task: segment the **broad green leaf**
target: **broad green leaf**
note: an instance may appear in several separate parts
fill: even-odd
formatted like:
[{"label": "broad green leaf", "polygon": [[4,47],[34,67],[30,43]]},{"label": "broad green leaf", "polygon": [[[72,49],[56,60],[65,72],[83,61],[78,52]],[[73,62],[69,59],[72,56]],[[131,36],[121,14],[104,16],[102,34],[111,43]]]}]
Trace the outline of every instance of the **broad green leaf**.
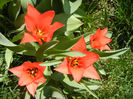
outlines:
[{"label": "broad green leaf", "polygon": [[6,69],[9,69],[10,65],[13,60],[13,51],[12,51],[8,49],[6,49],[5,56],[5,60],[7,65]]},{"label": "broad green leaf", "polygon": [[88,92],[93,96],[98,99],[99,99],[97,95],[88,88],[84,83],[80,83],[86,90]]},{"label": "broad green leaf", "polygon": [[24,14],[20,14],[15,21],[14,24],[16,28],[21,28],[22,26],[22,29],[24,25],[24,29],[25,28],[24,24],[25,26],[24,22],[24,18],[26,14],[25,12]]},{"label": "broad green leaf", "polygon": [[17,46],[15,44],[10,41],[1,33],[0,34],[0,45],[9,46]]},{"label": "broad green leaf", "polygon": [[110,31],[108,31],[106,36],[109,38],[113,37],[112,36],[112,32]]},{"label": "broad green leaf", "polygon": [[91,90],[96,90],[101,86],[97,85],[88,85],[87,87]]},{"label": "broad green leaf", "polygon": [[23,37],[24,32],[23,31],[19,33],[20,34],[15,35],[11,41],[14,42],[15,42],[22,39]]},{"label": "broad green leaf", "polygon": [[99,71],[102,75],[106,75],[106,71],[105,73],[104,69],[100,69]]},{"label": "broad green leaf", "polygon": [[68,51],[64,53],[60,53],[59,55],[63,55],[73,57],[81,57],[85,56],[85,54],[79,51]]},{"label": "broad green leaf", "polygon": [[60,31],[61,33],[67,31],[69,31],[67,32],[73,31],[80,27],[83,23],[77,18],[73,15],[69,16],[67,14],[63,13],[55,15],[54,21],[57,21],[63,24],[64,24],[64,28],[63,26],[62,28],[57,31]]},{"label": "broad green leaf", "polygon": [[53,72],[52,72],[51,68],[47,66],[45,69],[44,74],[46,76],[51,76]]},{"label": "broad green leaf", "polygon": [[36,8],[41,12],[43,12],[47,10],[51,9],[51,0],[41,0],[41,1],[37,6]]},{"label": "broad green leaf", "polygon": [[25,98],[23,99],[30,99],[31,97],[31,96],[28,91],[26,91],[25,96]]},{"label": "broad green leaf", "polygon": [[113,58],[118,59],[119,57],[118,56],[123,54],[128,50],[130,49],[128,48],[123,48],[118,50],[112,51],[103,51],[95,50],[94,52],[98,54],[99,55],[101,59]]},{"label": "broad green leaf", "polygon": [[[66,77],[63,79],[63,83],[65,83],[71,87],[74,87],[75,91],[78,90],[76,88],[80,89],[77,91],[86,90],[87,91],[92,95],[97,98],[98,98],[96,94],[89,89],[90,85],[88,86],[83,83],[80,82],[78,83],[73,80],[69,80],[71,79],[66,75],[63,75]],[[94,89],[94,85],[93,88],[91,85],[91,87],[93,90],[96,89],[96,87],[97,87],[99,86],[95,86],[95,87]]]},{"label": "broad green leaf", "polygon": [[59,99],[65,99],[64,95],[63,94],[59,89],[52,86],[46,86],[46,88],[45,86],[43,90],[43,94],[47,99],[49,97]]},{"label": "broad green leaf", "polygon": [[64,56],[77,57],[81,57],[85,56],[85,54],[81,52],[77,51],[68,51],[55,49],[52,49],[48,51],[47,50],[45,54],[53,56]]},{"label": "broad green leaf", "polygon": [[73,15],[77,18],[83,18],[85,15],[85,11],[84,10],[79,8],[76,12],[73,13]]},{"label": "broad green leaf", "polygon": [[67,21],[66,27],[66,31],[73,31],[80,27],[83,23],[78,19],[74,16],[73,15],[69,17]]},{"label": "broad green leaf", "polygon": [[[76,43],[81,37],[83,37],[84,35],[85,39],[87,39],[87,42],[89,38],[88,37],[90,37],[88,35],[90,35],[91,33],[88,32],[88,33],[85,33],[73,39],[70,39],[71,38],[65,37],[65,36],[60,36],[60,37],[58,37],[58,40],[61,41],[56,45],[56,47],[55,47],[56,49],[60,49],[60,50],[68,50],[72,48],[72,46],[74,46],[74,44],[76,44]],[[88,36],[88,37],[87,36]],[[87,38],[86,37],[87,37]]]},{"label": "broad green leaf", "polygon": [[59,64],[63,61],[57,60],[53,60],[51,61],[47,61],[39,65],[44,66],[51,66],[57,64]]},{"label": "broad green leaf", "polygon": [[62,81],[64,78],[64,74],[58,72],[54,72],[54,73],[51,78],[56,81]]},{"label": "broad green leaf", "polygon": [[69,76],[64,74],[65,79],[64,77],[63,82],[72,87],[77,88],[82,90],[83,89],[85,88],[81,86],[83,85],[81,85],[75,81],[74,80],[70,80],[70,78],[68,77]]},{"label": "broad green leaf", "polygon": [[71,49],[73,45],[77,43],[76,42],[81,38],[70,39],[64,36],[60,38],[57,38],[61,40],[58,44],[57,44],[55,48],[63,50],[67,50],[68,49],[69,51],[70,47]]},{"label": "broad green leaf", "polygon": [[31,5],[35,6],[37,2],[37,0],[21,0],[21,5],[24,12],[28,11],[27,10],[27,4],[31,4]]},{"label": "broad green leaf", "polygon": [[13,0],[0,0],[0,9],[2,9],[5,4]]},{"label": "broad green leaf", "polygon": [[44,51],[46,51],[54,47],[58,42],[59,41],[53,41],[45,43],[44,44],[40,46],[40,47],[37,51],[35,57],[36,55],[36,59],[39,61],[42,61],[43,59],[43,55]]},{"label": "broad green leaf", "polygon": [[2,74],[0,74],[0,82],[3,82],[4,80],[4,75]]},{"label": "broad green leaf", "polygon": [[62,1],[60,0],[51,0],[51,6],[52,10],[53,10],[57,13],[62,13],[63,12]]},{"label": "broad green leaf", "polygon": [[82,0],[72,0],[74,1],[68,0],[62,0],[63,5],[65,13],[70,14],[71,14],[77,10],[81,4],[82,2]]},{"label": "broad green leaf", "polygon": [[15,33],[23,31],[25,27],[25,24],[23,24],[23,25],[18,28],[18,29],[7,32],[9,33],[12,34],[10,33]]},{"label": "broad green leaf", "polygon": [[11,20],[16,20],[17,16],[19,15],[21,7],[21,3],[20,0],[15,0],[11,2],[8,8],[8,14]]},{"label": "broad green leaf", "polygon": [[37,44],[33,42],[28,42],[30,43],[25,43],[18,45],[14,47],[8,47],[9,49],[13,51],[18,53],[19,54],[27,55],[31,56],[35,56],[36,52],[37,51],[39,47],[38,44]]}]

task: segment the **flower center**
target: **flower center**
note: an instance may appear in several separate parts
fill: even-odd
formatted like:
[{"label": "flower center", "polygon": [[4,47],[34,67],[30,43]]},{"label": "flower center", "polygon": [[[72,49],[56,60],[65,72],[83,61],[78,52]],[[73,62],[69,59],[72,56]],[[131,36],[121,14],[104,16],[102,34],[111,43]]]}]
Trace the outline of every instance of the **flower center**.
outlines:
[{"label": "flower center", "polygon": [[35,33],[40,36],[44,35],[46,33],[44,32],[43,32],[39,29],[37,29]]},{"label": "flower center", "polygon": [[32,69],[27,69],[27,72],[31,75],[29,76],[35,77],[38,71],[38,68],[30,68]]},{"label": "flower center", "polygon": [[75,68],[79,66],[79,60],[76,58],[71,61],[71,66]]}]

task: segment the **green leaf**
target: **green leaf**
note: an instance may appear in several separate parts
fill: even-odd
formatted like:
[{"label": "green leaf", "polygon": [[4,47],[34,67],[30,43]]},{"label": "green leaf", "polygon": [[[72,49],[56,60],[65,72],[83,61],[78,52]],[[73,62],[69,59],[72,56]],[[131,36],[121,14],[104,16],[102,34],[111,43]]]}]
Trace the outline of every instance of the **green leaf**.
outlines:
[{"label": "green leaf", "polygon": [[37,0],[21,0],[21,5],[24,12],[28,11],[27,10],[27,4],[31,4],[31,5],[35,6],[37,2]]},{"label": "green leaf", "polygon": [[97,85],[88,85],[87,87],[91,90],[96,90],[101,86]]},{"label": "green leaf", "polygon": [[57,31],[60,31],[61,33],[67,31],[69,31],[67,32],[73,31],[80,27],[83,23],[77,18],[73,15],[69,16],[67,14],[63,13],[59,14],[57,14],[54,19],[54,21],[57,21],[63,24],[64,24],[64,28],[63,26],[62,28]]},{"label": "green leaf", "polygon": [[3,82],[5,77],[4,76],[3,74],[0,74],[0,82]]},{"label": "green leaf", "polygon": [[56,81],[62,81],[64,79],[64,75],[63,74],[58,72],[54,72],[54,73],[51,78]]},{"label": "green leaf", "polygon": [[[25,19],[24,20],[26,13],[22,14],[20,14],[17,18],[14,23],[15,27],[18,28],[24,25],[24,21]],[[26,26],[24,26],[24,27],[25,27]]]},{"label": "green leaf", "polygon": [[39,65],[44,66],[52,66],[58,64],[59,64],[63,61],[57,60],[53,60],[51,61],[47,61]]},{"label": "green leaf", "polygon": [[70,14],[71,14],[77,10],[78,9],[82,2],[82,0],[76,0],[72,1],[68,0],[62,0],[63,5],[65,13]]},{"label": "green leaf", "polygon": [[69,49],[68,50],[72,48],[72,46],[81,38],[78,38],[70,39],[64,36],[59,38],[57,38],[61,40],[56,46],[55,48],[58,49],[65,50]]},{"label": "green leaf", "polygon": [[6,69],[9,69],[10,65],[13,60],[13,51],[12,51],[8,49],[6,49],[5,56],[5,60],[7,65]]},{"label": "green leaf", "polygon": [[38,44],[37,44],[33,42],[28,42],[30,43],[25,43],[18,45],[14,47],[8,47],[9,49],[13,51],[19,53],[17,54],[22,54],[31,56],[35,56],[35,54],[39,47]]},{"label": "green leaf", "polygon": [[123,54],[128,50],[130,49],[128,48],[123,48],[118,50],[112,51],[104,51],[94,50],[94,52],[98,54],[102,60],[103,59],[112,58],[116,59],[120,58],[118,56]]},{"label": "green leaf", "polygon": [[21,7],[21,3],[20,0],[13,0],[15,1],[11,2],[8,8],[8,14],[11,20],[16,20],[17,16],[19,15]]},{"label": "green leaf", "polygon": [[97,95],[88,88],[84,83],[80,83],[91,95],[98,99],[99,99]]},{"label": "green leaf", "polygon": [[66,27],[66,31],[73,31],[80,27],[83,23],[78,19],[74,16],[73,15],[69,17],[67,21]]},{"label": "green leaf", "polygon": [[[51,5],[52,7],[51,6],[52,10],[53,10],[57,13],[62,13],[63,12],[62,1],[60,0],[51,0]],[[49,0],[49,1],[50,1],[50,0]]]},{"label": "green leaf", "polygon": [[70,80],[70,78],[68,77],[69,76],[64,74],[65,79],[64,77],[63,82],[72,87],[77,88],[82,90],[83,89],[85,88],[81,86],[83,85],[81,85],[75,81],[74,80]]},{"label": "green leaf", "polygon": [[9,33],[12,34],[10,33],[15,33],[23,31],[25,27],[25,24],[21,25],[18,29],[7,32]]},{"label": "green leaf", "polygon": [[37,60],[39,61],[43,61],[43,57],[44,59],[43,54],[44,52],[54,47],[58,42],[59,41],[50,41],[52,42],[43,43],[45,44],[41,45],[39,49],[37,50],[36,55],[35,55]]},{"label": "green leaf", "polygon": [[45,69],[44,74],[46,76],[51,76],[53,72],[52,72],[51,68],[47,66]]},{"label": "green leaf", "polygon": [[105,73],[104,69],[100,69],[99,71],[102,75],[106,75],[106,71]]},{"label": "green leaf", "polygon": [[62,92],[57,88],[50,86],[45,86],[43,90],[43,95],[47,98],[51,97],[52,98],[61,99],[65,99],[65,98]]},{"label": "green leaf", "polygon": [[36,8],[41,12],[45,12],[47,10],[51,9],[51,0],[41,0],[41,1],[37,6]]},{"label": "green leaf", "polygon": [[0,34],[0,45],[9,46],[17,46],[15,44],[10,41],[1,33]]},{"label": "green leaf", "polygon": [[79,51],[66,51],[66,52],[58,54],[59,55],[63,55],[73,57],[81,57],[85,56],[85,54]]},{"label": "green leaf", "polygon": [[109,38],[113,37],[112,36],[112,32],[110,31],[108,31],[106,36]]},{"label": "green leaf", "polygon": [[25,98],[23,99],[30,99],[31,96],[28,91],[26,91],[25,96]]},{"label": "green leaf", "polygon": [[5,4],[13,0],[0,0],[0,9],[2,9]]},{"label": "green leaf", "polygon": [[68,51],[55,49],[50,49],[52,50],[46,51],[45,55],[46,53],[49,57],[49,55],[54,56],[64,56],[77,57],[81,57],[85,56],[85,54],[81,52],[77,51]]}]

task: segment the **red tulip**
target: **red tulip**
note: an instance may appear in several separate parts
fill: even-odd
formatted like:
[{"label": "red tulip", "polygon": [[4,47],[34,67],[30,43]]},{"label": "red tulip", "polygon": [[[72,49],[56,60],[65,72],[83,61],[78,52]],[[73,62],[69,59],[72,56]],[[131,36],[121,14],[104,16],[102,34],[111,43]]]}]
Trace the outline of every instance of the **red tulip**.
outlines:
[{"label": "red tulip", "polygon": [[96,32],[95,34],[91,35],[90,36],[90,44],[92,48],[103,50],[111,50],[107,44],[111,42],[112,40],[110,38],[106,37],[106,36],[108,29],[109,28],[106,28],[102,30],[100,30],[100,27]]},{"label": "red tulip", "polygon": [[83,57],[69,57],[65,58],[63,62],[56,68],[55,69],[56,71],[66,74],[72,74],[73,77],[76,82],[79,82],[83,76],[84,77],[95,79],[100,79],[100,78],[96,70],[93,65],[93,63],[94,63],[99,59],[99,55],[97,55],[97,54],[86,50],[86,46],[85,41],[83,36],[73,47],[71,50],[74,51],[79,51],[85,54],[85,56]]},{"label": "red tulip", "polygon": [[41,45],[42,43],[41,39],[42,40],[46,42],[49,42],[52,38],[54,32],[58,29],[64,26],[62,25],[64,24],[58,23],[60,22],[55,22],[51,25],[53,19],[55,15],[55,12],[53,11],[48,11],[42,14],[41,15],[39,11],[32,6],[29,4],[28,3],[27,15],[26,13],[25,19],[26,29],[31,33],[26,33],[25,31],[24,36],[21,42],[21,43],[34,42],[39,42]]},{"label": "red tulip", "polygon": [[34,95],[36,90],[39,83],[44,83],[45,81],[45,77],[44,79],[43,73],[45,69],[45,67],[41,66],[38,65],[42,63],[40,62],[36,62],[32,63],[28,62],[24,62],[24,64],[20,66],[9,69],[9,71],[13,73],[15,75],[19,77],[18,85],[19,84],[21,86],[26,86],[29,92],[33,97]]}]

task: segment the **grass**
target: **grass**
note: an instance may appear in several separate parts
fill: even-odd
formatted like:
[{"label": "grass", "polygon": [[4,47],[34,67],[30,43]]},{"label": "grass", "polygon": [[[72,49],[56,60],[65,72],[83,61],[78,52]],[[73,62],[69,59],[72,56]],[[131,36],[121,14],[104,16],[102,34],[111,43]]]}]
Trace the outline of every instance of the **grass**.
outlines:
[{"label": "grass", "polygon": [[115,98],[122,99],[132,99],[133,93],[133,84],[132,86],[133,80],[133,53],[130,52],[132,51],[128,51],[128,52],[121,56],[120,59],[116,60],[112,59],[109,59],[105,61],[103,61],[100,63],[102,67],[106,72],[107,74],[106,75],[101,77],[102,81],[102,85],[100,89],[99,88],[98,93],[96,90],[96,92],[100,98],[108,98],[110,97],[112,99],[117,99]]}]

